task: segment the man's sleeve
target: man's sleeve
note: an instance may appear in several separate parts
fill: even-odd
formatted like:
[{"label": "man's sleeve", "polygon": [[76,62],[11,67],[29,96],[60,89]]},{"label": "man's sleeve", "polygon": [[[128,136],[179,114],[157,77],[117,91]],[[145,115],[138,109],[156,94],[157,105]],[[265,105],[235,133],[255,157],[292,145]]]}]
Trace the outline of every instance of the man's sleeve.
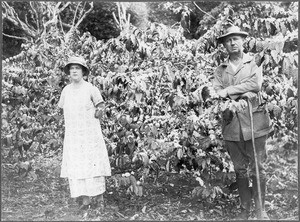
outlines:
[{"label": "man's sleeve", "polygon": [[220,91],[220,90],[224,89],[224,88],[222,80],[222,75],[220,70],[219,67],[215,70],[213,82],[213,87],[216,92]]},{"label": "man's sleeve", "polygon": [[258,93],[261,89],[263,77],[262,79],[262,66],[258,67],[255,63],[256,62],[251,62],[250,67],[248,67],[252,69],[250,76],[242,81],[241,83],[236,85],[230,86],[226,88],[229,96],[230,98],[235,99],[239,97],[241,95],[247,92],[251,92]]}]

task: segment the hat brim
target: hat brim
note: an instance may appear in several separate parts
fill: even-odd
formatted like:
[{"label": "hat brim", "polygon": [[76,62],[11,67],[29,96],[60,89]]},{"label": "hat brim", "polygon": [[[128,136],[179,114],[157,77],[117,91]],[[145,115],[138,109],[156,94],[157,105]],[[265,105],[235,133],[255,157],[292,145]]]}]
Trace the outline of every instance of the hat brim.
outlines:
[{"label": "hat brim", "polygon": [[243,37],[247,37],[248,35],[248,33],[246,32],[242,32],[242,31],[240,32],[230,32],[223,35],[217,38],[218,43],[222,43],[225,38],[232,35],[238,35]]},{"label": "hat brim", "polygon": [[70,65],[74,64],[81,65],[83,67],[84,73],[85,75],[89,75],[90,71],[89,71],[88,67],[87,67],[84,65],[80,63],[72,62],[67,64],[66,64],[64,68],[65,69],[63,69],[66,74],[69,74],[69,71]]}]

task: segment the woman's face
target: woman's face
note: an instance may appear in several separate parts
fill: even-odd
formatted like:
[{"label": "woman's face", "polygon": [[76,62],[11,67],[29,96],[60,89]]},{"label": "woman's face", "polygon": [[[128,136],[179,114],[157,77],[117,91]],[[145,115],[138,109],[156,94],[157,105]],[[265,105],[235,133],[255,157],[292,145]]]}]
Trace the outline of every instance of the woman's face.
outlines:
[{"label": "woman's face", "polygon": [[233,35],[226,37],[223,44],[224,44],[224,47],[228,50],[226,51],[230,54],[238,53],[242,52],[243,48],[243,46],[244,38],[238,35]]},{"label": "woman's face", "polygon": [[83,76],[83,67],[81,65],[77,64],[71,64],[70,67],[69,71],[70,75],[72,81],[78,82],[78,81],[82,80]]}]

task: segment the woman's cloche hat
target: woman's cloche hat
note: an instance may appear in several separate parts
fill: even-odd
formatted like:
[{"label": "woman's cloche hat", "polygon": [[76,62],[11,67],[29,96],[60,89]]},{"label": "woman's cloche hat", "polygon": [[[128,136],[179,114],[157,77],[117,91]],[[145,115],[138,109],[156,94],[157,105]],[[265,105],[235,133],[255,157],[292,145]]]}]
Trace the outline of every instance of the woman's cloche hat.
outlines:
[{"label": "woman's cloche hat", "polygon": [[64,68],[64,72],[67,74],[69,74],[69,69],[71,64],[78,64],[82,66],[84,70],[84,74],[87,75],[88,75],[90,71],[88,67],[84,58],[80,56],[73,56],[71,57],[70,57],[67,63]]},{"label": "woman's cloche hat", "polygon": [[248,33],[240,30],[241,29],[237,26],[232,25],[230,26],[224,31],[222,35],[217,38],[217,42],[220,43],[222,43],[224,41],[225,37],[232,35],[239,35],[243,37],[247,37],[248,35]]}]

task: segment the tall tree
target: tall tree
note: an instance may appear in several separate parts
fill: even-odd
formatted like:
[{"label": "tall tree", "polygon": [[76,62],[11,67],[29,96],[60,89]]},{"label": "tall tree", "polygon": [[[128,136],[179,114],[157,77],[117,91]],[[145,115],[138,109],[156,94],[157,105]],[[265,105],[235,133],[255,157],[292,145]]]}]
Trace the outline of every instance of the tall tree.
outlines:
[{"label": "tall tree", "polygon": [[[6,2],[1,2],[2,6],[3,31],[4,41],[8,41],[10,38],[21,41],[24,43],[31,43],[44,38],[46,34],[53,27],[63,32],[67,32],[78,27],[86,16],[93,8],[93,2],[47,2],[36,1],[24,2]],[[4,56],[8,57],[12,55],[4,53]]]}]

